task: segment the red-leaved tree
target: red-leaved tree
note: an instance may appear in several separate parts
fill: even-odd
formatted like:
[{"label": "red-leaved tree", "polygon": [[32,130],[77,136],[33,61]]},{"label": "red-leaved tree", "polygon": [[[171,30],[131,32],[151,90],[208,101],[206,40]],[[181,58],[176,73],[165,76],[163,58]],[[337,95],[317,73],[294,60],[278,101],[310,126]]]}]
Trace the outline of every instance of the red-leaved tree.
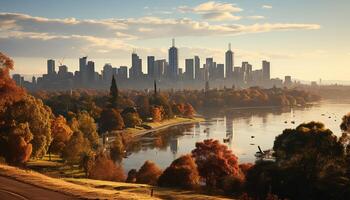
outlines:
[{"label": "red-leaved tree", "polygon": [[162,170],[154,163],[150,161],[146,161],[141,167],[137,173],[136,178],[136,182],[139,183],[154,185],[156,185],[157,181],[159,177],[162,173]]}]

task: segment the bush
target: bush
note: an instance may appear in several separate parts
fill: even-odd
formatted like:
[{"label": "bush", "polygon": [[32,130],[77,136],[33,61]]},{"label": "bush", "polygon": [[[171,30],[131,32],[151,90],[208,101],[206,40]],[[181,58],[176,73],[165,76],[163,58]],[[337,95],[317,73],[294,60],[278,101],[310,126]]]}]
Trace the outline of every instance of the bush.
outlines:
[{"label": "bush", "polygon": [[199,184],[199,179],[200,179],[196,164],[195,163],[191,155],[184,155],[173,161],[171,164],[163,173],[159,178],[158,183],[159,186],[164,187],[177,187],[187,189],[193,188],[195,186]]},{"label": "bush", "polygon": [[154,185],[156,185],[159,177],[162,173],[162,170],[154,163],[150,161],[146,161],[141,167],[137,173],[136,178],[136,182],[139,183]]},{"label": "bush", "polygon": [[122,167],[119,165],[114,163],[107,155],[103,153],[99,153],[96,157],[93,165],[91,169],[88,174],[89,178],[93,179],[111,181],[118,181],[120,182],[125,180],[125,176]]}]

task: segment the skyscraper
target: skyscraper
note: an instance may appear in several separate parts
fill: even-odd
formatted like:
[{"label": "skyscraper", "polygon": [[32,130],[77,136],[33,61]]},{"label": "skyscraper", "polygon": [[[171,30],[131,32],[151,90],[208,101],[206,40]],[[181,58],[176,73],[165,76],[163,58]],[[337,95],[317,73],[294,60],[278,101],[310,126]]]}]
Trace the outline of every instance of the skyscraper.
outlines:
[{"label": "skyscraper", "polygon": [[200,80],[200,58],[197,56],[195,56],[194,59],[195,73],[195,78],[196,80]]},{"label": "skyscraper", "polygon": [[140,79],[142,76],[142,61],[139,57],[134,51],[132,54],[132,65],[129,71],[130,71],[129,76],[130,74],[130,78],[135,80],[136,79]]},{"label": "skyscraper", "polygon": [[186,59],[185,62],[185,80],[193,80],[194,74],[194,60],[192,59]]},{"label": "skyscraper", "polygon": [[160,60],[156,60],[154,63],[154,79],[159,80],[163,77],[166,66],[166,60],[164,59]]},{"label": "skyscraper", "polygon": [[147,70],[148,78],[152,79],[154,78],[154,74],[155,68],[154,70],[155,64],[155,57],[153,56],[148,56],[147,59]]},{"label": "skyscraper", "polygon": [[175,80],[177,79],[178,71],[178,50],[175,46],[175,39],[172,39],[172,46],[169,50],[169,66],[170,70],[169,74],[171,79]]},{"label": "skyscraper", "polygon": [[47,59],[47,74],[50,75],[56,74],[55,69],[55,61],[53,59],[49,59],[48,61]]},{"label": "skyscraper", "polygon": [[87,64],[87,57],[85,56],[86,57],[79,58],[79,68],[80,80],[82,84],[85,84],[87,81],[87,68],[86,70]]},{"label": "skyscraper", "polygon": [[270,62],[264,60],[265,61],[262,61],[263,78],[264,81],[269,81],[270,79]]},{"label": "skyscraper", "polygon": [[95,81],[95,63],[92,61],[88,61],[86,69],[87,73],[87,79],[89,84],[93,84]]},{"label": "skyscraper", "polygon": [[225,54],[225,58],[226,74],[226,78],[232,78],[233,73],[234,59],[234,54],[231,50],[231,44],[230,42],[228,52],[227,50]]}]

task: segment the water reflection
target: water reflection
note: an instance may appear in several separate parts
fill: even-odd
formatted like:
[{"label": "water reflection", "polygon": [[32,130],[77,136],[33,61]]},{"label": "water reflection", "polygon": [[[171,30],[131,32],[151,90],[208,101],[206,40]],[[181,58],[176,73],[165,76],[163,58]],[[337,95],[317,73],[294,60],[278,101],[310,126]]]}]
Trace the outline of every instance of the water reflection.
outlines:
[{"label": "water reflection", "polygon": [[124,169],[138,168],[147,160],[152,160],[163,168],[167,167],[174,159],[184,154],[190,153],[195,146],[196,142],[211,138],[217,139],[221,142],[225,142],[228,146],[239,158],[240,162],[254,162],[255,159],[254,154],[256,153],[258,144],[264,150],[272,147],[275,137],[280,134],[287,128],[294,128],[301,123],[315,120],[323,122],[329,128],[339,136],[339,124],[341,116],[347,113],[347,108],[350,108],[349,104],[339,104],[323,103],[311,107],[295,108],[265,108],[255,109],[257,108],[239,110],[235,109],[219,111],[217,110],[204,110],[202,113],[206,120],[197,124],[174,127],[166,130],[147,134],[138,141],[128,147],[128,151],[132,153],[128,158],[123,160]]}]

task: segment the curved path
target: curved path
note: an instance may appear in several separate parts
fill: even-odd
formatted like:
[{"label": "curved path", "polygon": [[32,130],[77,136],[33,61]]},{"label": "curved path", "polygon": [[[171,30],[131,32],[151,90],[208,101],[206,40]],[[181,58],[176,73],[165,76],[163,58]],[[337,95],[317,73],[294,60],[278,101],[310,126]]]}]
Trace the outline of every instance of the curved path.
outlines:
[{"label": "curved path", "polygon": [[58,199],[60,200],[77,199],[77,198],[70,196],[57,192],[45,189],[38,187],[25,183],[9,178],[2,176],[0,176],[0,200],[29,200],[27,199],[34,200],[42,200],[47,199],[54,200]]}]

